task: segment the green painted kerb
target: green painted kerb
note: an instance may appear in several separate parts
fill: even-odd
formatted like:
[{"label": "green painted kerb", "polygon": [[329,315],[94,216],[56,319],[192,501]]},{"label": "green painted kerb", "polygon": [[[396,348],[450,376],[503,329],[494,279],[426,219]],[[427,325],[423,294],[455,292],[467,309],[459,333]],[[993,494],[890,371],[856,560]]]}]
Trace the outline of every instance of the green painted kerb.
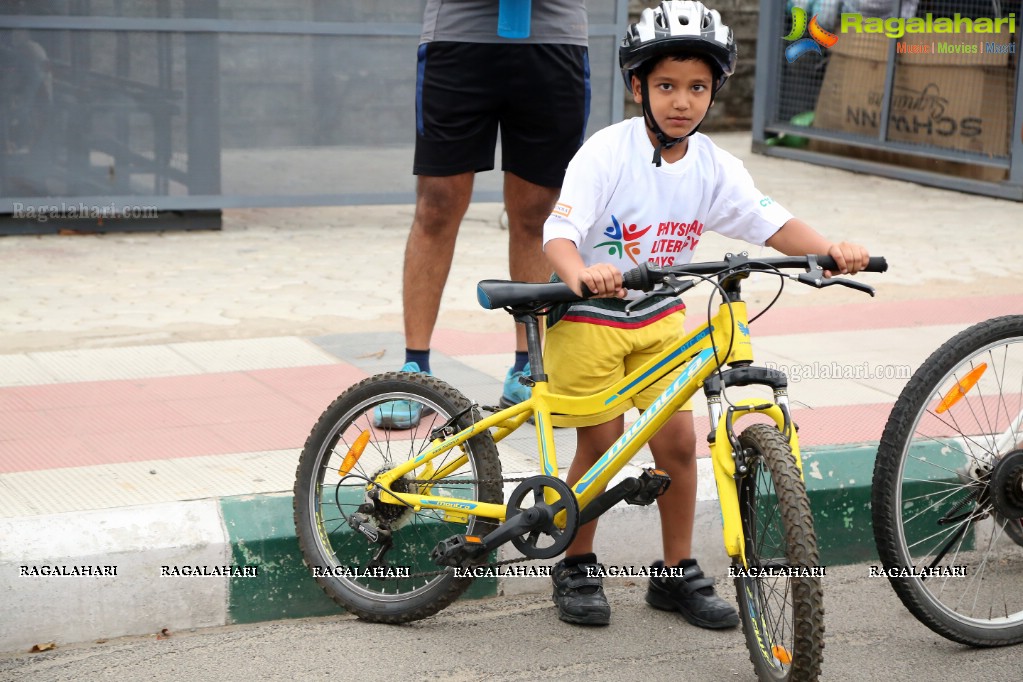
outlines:
[{"label": "green painted kerb", "polygon": [[821,565],[846,564],[878,560],[873,533],[871,514],[871,483],[878,444],[808,448],[803,454],[804,478],[813,514],[814,524],[821,555]]},{"label": "green painted kerb", "polygon": [[[291,494],[223,498],[219,502],[232,547],[232,561],[237,566],[258,566],[258,575],[254,577],[236,577],[231,579],[229,593],[229,620],[234,623],[249,623],[283,618],[310,617],[337,614],[343,612],[322,590],[303,561],[295,533]],[[496,595],[497,579],[477,579],[464,597],[476,598]],[[438,528],[438,533],[447,535],[448,531]]]},{"label": "green painted kerb", "polygon": [[294,528],[291,495],[226,497],[219,501],[232,548],[232,560],[235,565],[258,566],[258,577],[232,577],[229,588],[229,620],[234,623],[249,623],[285,618],[329,615],[341,612],[335,603],[326,596],[303,563]]},{"label": "green painted kerb", "polygon": [[[804,477],[810,502],[823,565],[879,561],[873,533],[871,500],[873,473],[878,443],[810,448],[804,454]],[[943,462],[942,443],[922,441],[913,445],[911,462]],[[908,478],[934,481],[936,475],[944,477],[944,472],[954,470],[954,465],[936,466],[916,466]],[[912,499],[924,493],[934,493],[935,486],[925,483],[903,487],[903,499]],[[919,517],[914,527],[916,533],[931,533],[937,526],[937,518],[942,512],[936,509],[933,515],[934,525],[928,525],[925,518]]]}]

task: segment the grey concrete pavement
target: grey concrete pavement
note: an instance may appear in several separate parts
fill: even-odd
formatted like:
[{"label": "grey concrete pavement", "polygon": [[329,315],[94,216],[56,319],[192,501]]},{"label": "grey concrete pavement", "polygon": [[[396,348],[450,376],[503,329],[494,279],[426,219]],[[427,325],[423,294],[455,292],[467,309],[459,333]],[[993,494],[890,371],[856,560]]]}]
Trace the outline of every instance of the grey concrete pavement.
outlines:
[{"label": "grey concrete pavement", "polygon": [[[294,537],[258,556],[251,547],[287,533],[296,456],[313,422],[330,400],[361,376],[401,366],[401,264],[412,206],[227,210],[222,231],[0,238],[0,611],[19,615],[0,624],[0,650],[204,625],[333,612],[298,562],[282,582],[258,588],[225,582],[189,589],[193,599],[211,598],[215,615],[183,601],[168,615],[155,597],[174,590],[168,582],[153,592],[151,569],[170,555],[179,563],[225,561],[296,562]],[[744,160],[762,190],[831,237],[861,242],[890,261],[889,273],[863,277],[877,288],[876,300],[836,286],[822,291],[788,285],[775,310],[753,326],[760,361],[774,362],[806,375],[791,390],[808,449],[808,483],[825,494],[856,489],[855,514],[831,516],[837,530],[821,530],[822,541],[870,548],[866,506],[871,449],[906,376],[881,376],[878,369],[913,368],[952,333],[986,317],[1023,310],[1022,204],[752,155],[749,134],[725,134],[713,138]],[[472,205],[462,230],[439,321],[436,352],[446,379],[480,402],[494,402],[509,361],[512,335],[507,314],[479,309],[474,295],[477,280],[507,276],[506,234],[498,226],[499,204]],[[605,519],[605,562],[643,564],[657,551],[653,509]],[[116,564],[122,551],[138,552],[111,586],[70,578],[53,582],[17,575],[22,565]],[[715,574],[724,568],[713,487],[704,472],[699,541]],[[766,252],[708,233],[696,253],[700,260],[718,260],[727,251]],[[772,300],[777,281],[751,278],[743,291],[754,310]],[[510,442],[501,451],[506,471],[526,473],[530,447]],[[867,370],[842,384],[809,371],[820,366]],[[180,534],[135,523],[151,516],[181,520]],[[685,298],[696,320],[702,316],[708,291],[698,289]],[[546,590],[542,581],[507,584],[505,594]],[[571,458],[571,435],[558,435],[562,466]],[[55,529],[52,541],[23,542],[41,529]],[[117,593],[134,607],[131,619],[117,609]],[[120,547],[110,543],[113,527],[128,537]],[[86,529],[73,538],[58,529]]]},{"label": "grey concrete pavement", "polygon": [[[69,647],[32,655],[0,656],[0,679],[51,682],[110,679],[178,682],[183,679],[249,680],[254,679],[350,679],[368,682],[401,679],[463,681],[491,679],[529,681],[544,679],[602,682],[677,680],[700,682],[749,681],[756,680],[740,630],[708,631],[689,626],[675,615],[650,609],[643,603],[642,587],[618,581],[607,590],[614,611],[608,628],[583,628],[559,622],[547,595],[528,595],[461,602],[428,619],[400,627],[364,623],[348,616],[294,620],[129,638]],[[868,577],[869,565],[859,564],[829,569],[824,581],[826,642],[821,680],[835,682],[867,682],[880,679],[919,682],[948,679],[969,681],[1018,679],[1019,649],[969,649],[942,639],[912,619],[892,592],[886,579]]]}]

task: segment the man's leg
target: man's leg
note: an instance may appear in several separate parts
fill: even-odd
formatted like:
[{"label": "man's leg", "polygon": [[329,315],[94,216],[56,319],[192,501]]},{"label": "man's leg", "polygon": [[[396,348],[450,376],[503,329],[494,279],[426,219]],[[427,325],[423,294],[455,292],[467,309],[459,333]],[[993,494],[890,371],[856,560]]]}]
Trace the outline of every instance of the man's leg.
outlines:
[{"label": "man's leg", "polygon": [[[509,267],[512,280],[531,282],[548,282],[552,270],[542,250],[543,225],[552,210],[560,193],[560,188],[536,185],[510,172],[504,172],[504,195],[509,224]],[[527,350],[524,325],[516,324],[516,350],[521,351]]]},{"label": "man's leg", "polygon": [[405,252],[403,271],[403,309],[406,348],[422,350],[429,349],[439,310],[441,297],[449,274],[459,227],[470,202],[474,177],[473,172],[445,177],[418,176],[416,209]]},{"label": "man's leg", "polygon": [[[547,282],[550,276],[551,270],[542,249],[543,224],[553,208],[559,194],[559,189],[537,185],[507,170],[504,176],[504,195],[509,224],[509,269],[512,280],[531,282]],[[520,378],[527,373],[528,350],[524,325],[516,324],[516,349],[515,360],[505,379],[499,403],[504,408],[528,399],[530,394],[530,388],[520,382]]]},{"label": "man's leg", "polygon": [[[406,355],[402,370],[430,372],[429,353],[431,339],[438,314],[441,296],[450,270],[457,233],[471,196],[473,172],[450,176],[418,176],[416,210],[407,242],[403,270],[403,303]],[[426,409],[420,402],[406,400],[395,400],[381,404],[374,409],[374,424],[377,428],[394,429],[407,429],[415,427]]]}]

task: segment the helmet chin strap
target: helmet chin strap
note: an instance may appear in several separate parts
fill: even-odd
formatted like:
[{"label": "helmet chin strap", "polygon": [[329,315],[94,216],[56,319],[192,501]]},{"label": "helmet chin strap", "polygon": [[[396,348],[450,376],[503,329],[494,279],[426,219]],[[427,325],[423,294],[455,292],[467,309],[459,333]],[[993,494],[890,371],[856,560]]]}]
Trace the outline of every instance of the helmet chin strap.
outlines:
[{"label": "helmet chin strap", "polygon": [[[649,104],[649,93],[646,77],[641,82],[642,106],[645,121],[648,128],[654,135],[658,142],[653,154],[652,163],[660,168],[662,151],[671,148],[680,143],[697,132],[704,121],[702,120],[686,135],[676,138],[669,138],[657,124]],[[717,87],[712,88],[711,105],[716,95]]]}]

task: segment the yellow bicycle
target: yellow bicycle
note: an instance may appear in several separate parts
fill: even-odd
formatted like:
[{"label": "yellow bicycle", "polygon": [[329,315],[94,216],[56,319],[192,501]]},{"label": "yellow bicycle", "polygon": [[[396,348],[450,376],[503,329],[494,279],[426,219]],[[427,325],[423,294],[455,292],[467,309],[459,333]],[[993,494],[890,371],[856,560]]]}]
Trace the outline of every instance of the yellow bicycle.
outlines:
[{"label": "yellow bicycle", "polygon": [[[823,275],[836,264],[827,256],[750,259],[746,254],[727,255],[725,261],[656,268],[646,264],[624,274],[625,287],[655,296],[677,296],[704,280],[713,283],[722,299],[715,316],[661,354],[597,395],[574,397],[550,393],[544,373],[538,320],[554,303],[580,300],[563,284],[530,284],[489,280],[478,284],[478,298],[485,309],[505,308],[526,326],[531,373],[531,399],[483,417],[480,408],[443,381],[429,375],[392,372],[368,378],[349,388],[328,407],[314,427],[300,457],[293,500],[297,533],[305,561],[328,596],[366,621],[397,623],[425,618],[447,606],[467,589],[480,568],[493,566],[493,550],[510,541],[527,559],[550,559],[565,551],[579,527],[619,503],[650,504],[668,487],[667,475],[652,469],[608,487],[614,477],[684,403],[703,387],[713,430],[708,438],[721,508],[724,546],[735,567],[738,606],[751,659],[761,679],[784,680],[817,679],[823,645],[823,609],[816,537],[803,481],[797,434],[788,409],[786,375],[776,370],[754,366],[749,324],[740,284],[752,273],[765,273],[817,287],[844,285],[874,294],[869,285]],[[560,480],[551,417],[594,415],[633,395],[681,366],[682,373],[573,487]],[[496,445],[532,419],[539,456],[539,475],[520,480],[505,500],[502,467]],[[421,419],[416,427],[401,431],[374,426],[375,407],[398,400]],[[769,386],[774,397],[728,401],[728,386]],[[765,414],[775,425],[757,423],[738,433],[734,425],[742,416]],[[882,273],[887,267],[883,258],[872,258],[868,270]]]}]

